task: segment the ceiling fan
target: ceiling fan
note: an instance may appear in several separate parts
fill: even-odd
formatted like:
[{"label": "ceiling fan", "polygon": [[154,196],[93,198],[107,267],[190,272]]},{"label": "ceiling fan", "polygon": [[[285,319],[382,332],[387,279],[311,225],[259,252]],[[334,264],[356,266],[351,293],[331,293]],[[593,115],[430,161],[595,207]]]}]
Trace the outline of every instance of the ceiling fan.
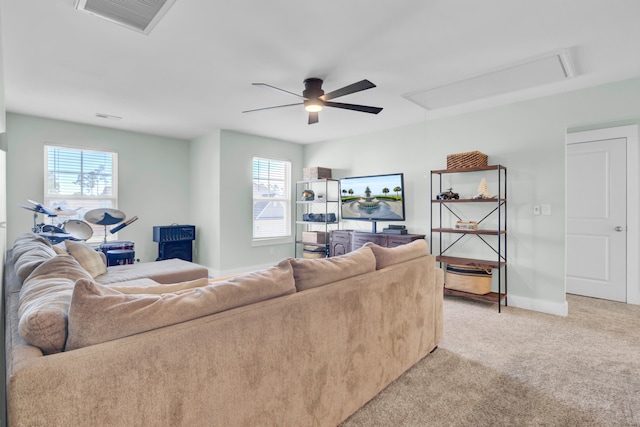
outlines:
[{"label": "ceiling fan", "polygon": [[374,114],[378,114],[383,108],[368,106],[335,102],[329,100],[375,87],[376,85],[365,79],[333,91],[326,94],[322,88],[323,80],[318,78],[308,78],[304,81],[305,89],[301,95],[282,89],[263,83],[253,83],[253,85],[266,87],[295,97],[301,99],[303,102],[256,109],[243,111],[243,113],[253,112],[299,105],[304,105],[305,110],[309,112],[308,125],[318,123],[318,112],[325,107],[333,107]]}]

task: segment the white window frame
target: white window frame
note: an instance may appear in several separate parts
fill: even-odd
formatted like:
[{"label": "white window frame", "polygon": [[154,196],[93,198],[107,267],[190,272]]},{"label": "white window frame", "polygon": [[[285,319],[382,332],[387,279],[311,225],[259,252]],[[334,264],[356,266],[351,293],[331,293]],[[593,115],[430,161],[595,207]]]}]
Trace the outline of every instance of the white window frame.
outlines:
[{"label": "white window frame", "polygon": [[[260,246],[293,243],[293,238],[291,221],[292,215],[292,202],[291,161],[286,160],[254,156],[252,159],[252,224],[252,246]],[[282,191],[282,196],[278,197],[263,197],[256,194],[253,190],[253,186],[255,182],[254,167],[256,161],[264,161],[282,164],[285,170],[284,184],[286,188]],[[274,236],[256,237],[256,220],[254,216],[253,206],[257,202],[263,202],[261,201],[280,202],[285,205],[283,223],[285,227],[284,235]]]},{"label": "white window frame", "polygon": [[[90,206],[102,200],[109,201],[109,207],[113,209],[118,209],[118,153],[112,150],[90,149],[82,147],[67,146],[53,143],[44,143],[44,198],[43,202],[45,206],[65,208],[66,204],[57,202],[61,200],[66,202],[71,201],[71,211],[74,206],[83,205],[82,201],[87,201]],[[88,153],[105,153],[111,155],[112,159],[111,172],[111,187],[110,194],[90,195],[70,195],[66,194],[58,195],[54,193],[49,193],[49,148]],[[117,241],[118,237],[117,233],[112,234],[102,226],[92,224],[88,224],[94,229],[93,236],[86,241],[89,243],[97,243],[105,241],[105,231],[107,241]],[[55,225],[61,225],[66,221],[72,219],[76,219],[84,221],[84,214],[92,208],[85,208],[78,210],[78,215],[69,217],[58,216],[54,220],[58,223]]]}]

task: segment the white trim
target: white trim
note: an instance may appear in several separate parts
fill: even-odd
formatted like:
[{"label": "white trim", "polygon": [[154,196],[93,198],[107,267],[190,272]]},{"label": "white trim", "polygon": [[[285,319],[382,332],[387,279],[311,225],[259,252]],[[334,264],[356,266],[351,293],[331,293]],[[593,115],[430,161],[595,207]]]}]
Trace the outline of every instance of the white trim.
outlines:
[{"label": "white trim", "polygon": [[561,316],[568,316],[568,304],[566,300],[564,302],[560,303],[514,295],[510,293],[508,296],[508,303],[509,307],[514,307]]},{"label": "white trim", "polygon": [[294,240],[292,235],[282,237],[264,238],[254,238],[252,241],[252,247],[268,246],[273,245],[288,244],[292,244]]},{"label": "white trim", "polygon": [[[640,151],[638,141],[638,125],[628,125],[595,130],[570,133],[566,135],[565,155],[565,162],[567,153],[566,146],[570,144],[612,139],[619,138],[626,138],[627,160],[627,253],[626,260],[627,278],[627,303],[640,305],[640,271],[637,258],[640,248]],[[565,184],[566,182],[566,167],[565,169]],[[565,234],[565,249],[566,247],[566,232]],[[565,290],[566,288],[566,277],[565,279]]]}]

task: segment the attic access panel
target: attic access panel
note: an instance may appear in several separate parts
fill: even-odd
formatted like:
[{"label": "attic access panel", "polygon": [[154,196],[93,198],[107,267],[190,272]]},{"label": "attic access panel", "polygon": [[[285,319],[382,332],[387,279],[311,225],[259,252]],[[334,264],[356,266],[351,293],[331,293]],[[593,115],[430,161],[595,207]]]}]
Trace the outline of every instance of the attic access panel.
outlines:
[{"label": "attic access panel", "polygon": [[511,66],[441,86],[404,95],[405,98],[428,110],[438,109],[512,92],[561,81],[575,76],[575,71],[568,50],[564,50],[553,54],[528,60]]}]

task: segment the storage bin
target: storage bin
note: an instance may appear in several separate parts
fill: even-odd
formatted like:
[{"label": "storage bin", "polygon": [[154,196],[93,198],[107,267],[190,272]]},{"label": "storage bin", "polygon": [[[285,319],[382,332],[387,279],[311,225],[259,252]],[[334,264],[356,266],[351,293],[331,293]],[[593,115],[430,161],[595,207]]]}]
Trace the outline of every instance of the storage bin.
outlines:
[{"label": "storage bin", "polygon": [[492,270],[473,266],[454,265],[448,264],[446,268],[445,279],[445,288],[481,295],[487,294],[491,292]]},{"label": "storage bin", "polygon": [[302,233],[302,241],[308,243],[314,243],[323,244],[328,242],[329,237],[327,232],[315,231],[306,231]]},{"label": "storage bin", "polygon": [[478,151],[472,151],[474,152],[469,152],[453,154],[447,156],[447,169],[453,169],[470,168],[488,166],[488,156],[485,154]]},{"label": "storage bin", "polygon": [[332,172],[330,168],[316,167],[311,167],[307,168],[303,168],[303,177],[305,180],[314,179],[330,179],[332,176]]}]

